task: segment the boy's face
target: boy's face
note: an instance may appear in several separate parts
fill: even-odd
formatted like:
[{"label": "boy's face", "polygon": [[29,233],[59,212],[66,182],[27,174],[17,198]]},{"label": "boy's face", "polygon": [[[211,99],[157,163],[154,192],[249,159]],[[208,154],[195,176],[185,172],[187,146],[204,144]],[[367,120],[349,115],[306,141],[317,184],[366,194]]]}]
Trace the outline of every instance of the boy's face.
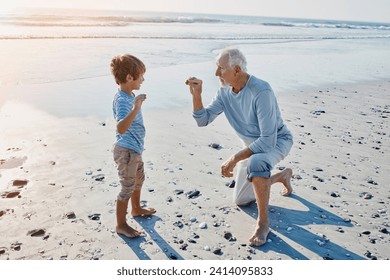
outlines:
[{"label": "boy's face", "polygon": [[135,90],[139,90],[144,80],[144,76],[145,72],[143,72],[143,74],[142,72],[136,80],[135,81],[131,75],[128,75],[128,82],[133,89]]}]

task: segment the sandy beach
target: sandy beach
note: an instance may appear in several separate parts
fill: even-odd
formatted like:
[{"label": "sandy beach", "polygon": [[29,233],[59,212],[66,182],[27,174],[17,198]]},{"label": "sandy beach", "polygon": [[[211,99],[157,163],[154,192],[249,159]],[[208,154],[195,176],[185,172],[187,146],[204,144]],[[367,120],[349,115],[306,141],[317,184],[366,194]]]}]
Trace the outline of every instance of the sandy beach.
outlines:
[{"label": "sandy beach", "polygon": [[[147,176],[141,197],[144,205],[157,208],[156,216],[148,218],[133,218],[128,214],[130,225],[143,230],[145,235],[136,239],[127,239],[115,233],[115,200],[120,188],[111,152],[115,126],[111,117],[58,117],[16,99],[2,95],[0,111],[0,128],[2,132],[0,146],[0,260],[160,260],[173,259],[196,260],[315,260],[332,259],[339,260],[390,259],[388,208],[390,201],[388,183],[390,179],[388,156],[390,152],[389,123],[389,103],[390,79],[383,79],[357,83],[303,88],[278,93],[278,98],[284,119],[294,135],[295,143],[290,155],[275,167],[275,173],[288,166],[294,172],[292,183],[294,190],[290,198],[279,195],[282,185],[273,185],[269,207],[271,228],[267,244],[260,247],[249,247],[248,241],[254,229],[257,213],[256,204],[240,208],[232,203],[232,190],[229,186],[230,179],[220,176],[220,164],[242,146],[222,114],[212,125],[199,129],[192,118],[190,100],[183,106],[168,110],[144,108],[144,119],[147,130],[146,149],[143,155]],[[183,81],[178,87],[188,95]],[[212,148],[211,143],[219,144],[220,149]]]}]

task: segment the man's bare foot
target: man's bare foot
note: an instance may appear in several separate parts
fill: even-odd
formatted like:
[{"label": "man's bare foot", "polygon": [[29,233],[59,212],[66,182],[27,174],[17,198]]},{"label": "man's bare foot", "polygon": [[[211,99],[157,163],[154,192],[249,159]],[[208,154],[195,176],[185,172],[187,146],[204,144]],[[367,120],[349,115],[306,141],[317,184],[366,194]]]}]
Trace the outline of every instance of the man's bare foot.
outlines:
[{"label": "man's bare foot", "polygon": [[141,208],[137,209],[133,209],[131,213],[133,217],[144,216],[148,217],[151,216],[156,213],[156,210],[153,208]]},{"label": "man's bare foot", "polygon": [[116,231],[117,233],[125,236],[129,238],[135,238],[144,233],[133,228],[126,224],[125,225],[119,226],[116,227]]},{"label": "man's bare foot", "polygon": [[282,177],[280,182],[283,183],[284,187],[284,189],[279,193],[284,196],[289,196],[292,192],[293,190],[291,185],[292,171],[290,168],[286,168],[280,173],[282,173]]},{"label": "man's bare foot", "polygon": [[267,237],[270,231],[268,226],[261,226],[257,225],[256,228],[254,235],[249,239],[250,245],[253,246],[260,246],[266,243],[267,241]]}]

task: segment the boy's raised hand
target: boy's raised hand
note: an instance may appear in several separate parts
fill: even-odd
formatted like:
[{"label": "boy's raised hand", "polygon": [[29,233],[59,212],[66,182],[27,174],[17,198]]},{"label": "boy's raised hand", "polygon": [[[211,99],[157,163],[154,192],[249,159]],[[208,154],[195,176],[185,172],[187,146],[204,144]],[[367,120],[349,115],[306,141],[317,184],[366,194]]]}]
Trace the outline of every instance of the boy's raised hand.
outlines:
[{"label": "boy's raised hand", "polygon": [[138,108],[137,109],[141,108],[142,104],[146,99],[146,94],[140,94],[136,96],[135,99],[134,104],[134,108]]}]

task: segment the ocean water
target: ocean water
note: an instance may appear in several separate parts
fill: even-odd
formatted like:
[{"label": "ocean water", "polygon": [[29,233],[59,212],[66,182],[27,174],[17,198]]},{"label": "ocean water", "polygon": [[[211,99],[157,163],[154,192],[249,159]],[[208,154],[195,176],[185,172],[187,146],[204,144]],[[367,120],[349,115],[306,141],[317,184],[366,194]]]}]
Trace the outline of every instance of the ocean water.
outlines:
[{"label": "ocean water", "polygon": [[268,40],[287,39],[292,40],[315,39],[390,38],[390,23],[351,22],[341,21],[263,17],[226,15],[166,13],[78,10],[29,10],[18,13],[0,15],[0,39],[64,38],[133,38],[186,39],[254,40],[255,39]]},{"label": "ocean water", "polygon": [[106,117],[111,114],[109,105],[115,86],[109,71],[109,62],[114,55],[121,53],[132,53],[142,59],[147,67],[146,80],[142,89],[149,94],[148,103],[150,107],[182,106],[190,101],[182,92],[187,91],[183,81],[189,76],[197,76],[204,79],[205,97],[211,98],[218,87],[218,80],[214,77],[215,63],[214,59],[219,50],[227,46],[238,46],[247,55],[249,72],[270,82],[277,92],[284,92],[306,86],[342,83],[388,78],[390,71],[390,23],[354,22],[227,15],[78,10],[38,10],[34,9],[8,14],[0,14],[0,55],[3,66],[0,70],[0,107],[7,97],[26,102],[57,116],[101,114]]}]

